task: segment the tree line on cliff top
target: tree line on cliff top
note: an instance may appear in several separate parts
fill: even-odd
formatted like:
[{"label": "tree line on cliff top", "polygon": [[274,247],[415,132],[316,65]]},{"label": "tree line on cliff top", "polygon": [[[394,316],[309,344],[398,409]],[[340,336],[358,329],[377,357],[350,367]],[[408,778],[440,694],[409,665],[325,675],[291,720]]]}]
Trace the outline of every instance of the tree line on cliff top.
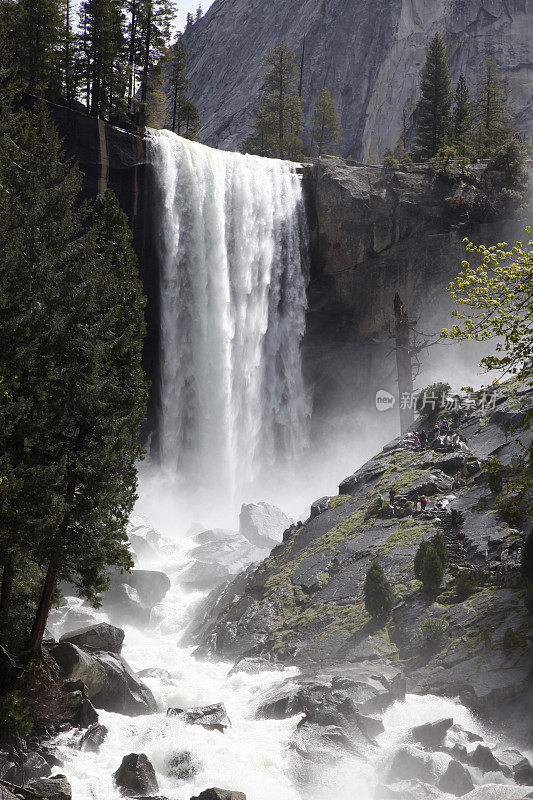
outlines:
[{"label": "tree line on cliff top", "polygon": [[[84,106],[84,111],[126,128],[134,128],[146,124],[161,128],[164,124],[189,138],[196,138],[199,130],[199,114],[189,95],[189,84],[187,76],[187,56],[180,33],[172,44],[172,23],[176,13],[175,3],[171,0],[85,0],[78,4],[71,0],[0,0],[1,22],[9,37],[19,80],[27,93],[74,107]],[[169,85],[165,93],[165,79]]]}]

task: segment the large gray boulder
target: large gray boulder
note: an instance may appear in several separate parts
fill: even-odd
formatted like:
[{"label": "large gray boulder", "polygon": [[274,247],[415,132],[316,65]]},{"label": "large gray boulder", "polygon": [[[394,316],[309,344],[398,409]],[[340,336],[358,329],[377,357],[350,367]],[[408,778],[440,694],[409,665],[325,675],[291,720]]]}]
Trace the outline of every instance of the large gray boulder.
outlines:
[{"label": "large gray boulder", "polygon": [[156,701],[147,686],[140,681],[125,661],[120,655],[103,651],[91,653],[85,652],[71,642],[64,641],[53,647],[51,651],[63,674],[68,679],[79,679],[86,685],[88,696],[94,706],[109,711],[134,716],[154,712],[157,708]]},{"label": "large gray boulder", "polygon": [[191,798],[191,800],[246,800],[246,794],[236,791],[221,789],[216,787],[205,790],[195,797]]},{"label": "large gray boulder", "polygon": [[271,548],[282,541],[284,531],[291,525],[291,519],[278,508],[265,502],[250,504],[243,504],[239,518],[239,532],[253,544],[261,548]]},{"label": "large gray boulder", "polygon": [[452,759],[449,764],[445,773],[439,778],[439,787],[445,792],[460,797],[466,794],[474,788],[474,785],[470,773],[466,767],[456,760]]},{"label": "large gray boulder", "polygon": [[133,797],[144,796],[156,793],[159,787],[153,766],[147,757],[144,753],[139,754],[134,753],[124,756],[120,766],[114,774],[114,779],[116,784],[123,794]]},{"label": "large gray boulder", "polygon": [[425,783],[434,784],[436,777],[436,773],[435,766],[430,756],[410,746],[406,745],[399,748],[394,755],[387,774],[387,783],[392,783],[403,780],[419,780]]},{"label": "large gray boulder", "polygon": [[224,704],[219,703],[207,706],[184,709],[178,708],[171,708],[167,709],[167,716],[177,716],[188,724],[199,725],[209,730],[216,730],[223,733],[231,724],[226,711]]},{"label": "large gray boulder", "polygon": [[60,637],[60,641],[69,641],[81,648],[106,651],[118,654],[120,654],[125,635],[122,629],[106,623],[99,623],[95,625],[92,625],[69,632]]},{"label": "large gray boulder", "polygon": [[431,496],[438,494],[451,492],[453,482],[453,477],[446,475],[442,470],[436,469],[422,476],[415,481],[409,489],[408,496],[412,498],[415,494]]},{"label": "large gray boulder", "polygon": [[446,718],[430,723],[428,723],[412,728],[412,737],[414,741],[420,743],[425,747],[436,747],[442,743],[448,730],[453,726],[453,718]]},{"label": "large gray boulder", "polygon": [[56,775],[49,778],[42,778],[30,782],[29,787],[40,798],[48,800],[71,800],[72,796],[72,791],[69,783],[67,779],[64,775]]}]

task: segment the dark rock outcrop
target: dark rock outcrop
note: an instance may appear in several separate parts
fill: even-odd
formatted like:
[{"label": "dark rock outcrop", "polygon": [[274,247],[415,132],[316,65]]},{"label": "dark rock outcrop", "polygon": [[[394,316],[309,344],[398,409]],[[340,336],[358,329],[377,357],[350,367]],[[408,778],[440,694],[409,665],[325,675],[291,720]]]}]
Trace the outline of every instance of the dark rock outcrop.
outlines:
[{"label": "dark rock outcrop", "polygon": [[69,783],[67,779],[64,775],[56,775],[49,778],[43,778],[30,782],[29,786],[34,793],[40,798],[48,800],[71,800],[72,796],[72,791]]},{"label": "dark rock outcrop", "polygon": [[123,630],[107,623],[98,623],[100,624],[90,626],[69,632],[60,637],[60,641],[69,641],[81,648],[100,650],[120,654],[125,635]]},{"label": "dark rock outcrop", "polygon": [[83,735],[80,740],[80,749],[91,752],[97,752],[108,734],[107,726],[97,723],[90,726]]},{"label": "dark rock outcrop", "polygon": [[158,784],[154,769],[148,758],[144,753],[138,754],[132,753],[124,757],[119,768],[114,775],[114,779],[116,784],[124,794],[134,797],[137,796],[146,796],[158,792]]},{"label": "dark rock outcrop", "polygon": [[123,658],[117,654],[100,651],[89,653],[84,651],[73,644],[65,641],[58,644],[51,651],[65,678],[79,680],[85,684],[89,698],[95,707],[132,716],[149,713],[156,710],[156,702],[150,690],[135,675]]},{"label": "dark rock outcrop", "polygon": [[460,797],[466,794],[474,788],[472,778],[468,769],[459,762],[452,759],[449,764],[445,772],[441,777],[439,781],[439,787],[445,792]]},{"label": "dark rock outcrop", "polygon": [[202,792],[197,796],[190,799],[193,800],[246,800],[246,794],[236,791],[228,790],[217,788],[210,788]]},{"label": "dark rock outcrop", "polygon": [[178,780],[188,780],[196,775],[197,769],[193,757],[189,751],[182,751],[172,755],[167,762],[167,770],[169,775]]},{"label": "dark rock outcrop", "polygon": [[166,711],[168,716],[177,716],[188,724],[196,725],[200,725],[208,730],[216,730],[222,733],[231,725],[224,704],[220,703],[208,706],[185,709],[175,708],[170,708]]},{"label": "dark rock outcrop", "polygon": [[412,737],[414,741],[419,743],[426,747],[438,747],[443,741],[447,732],[453,725],[453,718],[446,718],[432,722],[417,726],[412,729]]}]

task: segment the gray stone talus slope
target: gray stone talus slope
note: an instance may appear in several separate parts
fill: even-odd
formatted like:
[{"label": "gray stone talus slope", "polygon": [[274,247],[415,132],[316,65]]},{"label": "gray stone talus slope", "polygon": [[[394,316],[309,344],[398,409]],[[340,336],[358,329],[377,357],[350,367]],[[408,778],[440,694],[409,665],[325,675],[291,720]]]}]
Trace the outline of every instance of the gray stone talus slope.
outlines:
[{"label": "gray stone talus slope", "polygon": [[387,146],[395,144],[402,130],[403,111],[412,126],[420,73],[430,38],[438,31],[445,35],[454,81],[463,70],[472,85],[483,56],[490,51],[501,66],[503,78],[508,82],[511,105],[516,109],[518,128],[531,139],[533,98],[533,0],[348,0],[217,0],[205,16],[186,33],[185,40],[189,55],[191,92],[202,117],[202,139],[207,145],[238,150],[259,103],[263,55],[280,40],[286,41],[300,56],[304,34],[307,40],[303,92],[304,110],[309,124],[314,99],[325,85],[330,89],[340,108],[345,136],[339,150],[355,158],[381,155]]}]

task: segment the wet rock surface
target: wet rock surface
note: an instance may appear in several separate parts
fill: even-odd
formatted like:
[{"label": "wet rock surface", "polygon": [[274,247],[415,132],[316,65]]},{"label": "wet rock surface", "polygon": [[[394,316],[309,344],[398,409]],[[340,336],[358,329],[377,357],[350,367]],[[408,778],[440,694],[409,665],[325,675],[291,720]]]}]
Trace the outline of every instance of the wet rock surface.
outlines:
[{"label": "wet rock surface", "polygon": [[116,784],[124,794],[132,797],[152,795],[158,791],[158,784],[154,769],[147,757],[144,753],[139,754],[133,753],[124,757],[120,766],[113,776]]},{"label": "wet rock surface", "polygon": [[150,690],[137,677],[122,657],[116,654],[104,651],[86,652],[70,642],[64,641],[53,647],[51,651],[65,678],[83,681],[87,689],[88,698],[95,707],[133,716],[149,713],[156,710],[156,702]]},{"label": "wet rock surface", "polygon": [[120,654],[125,635],[123,630],[114,626],[104,623],[90,626],[69,632],[60,637],[60,641],[67,641],[71,642],[79,647],[105,651]]},{"label": "wet rock surface", "polygon": [[223,733],[231,724],[226,711],[224,704],[220,703],[207,706],[186,709],[176,708],[171,708],[167,709],[167,716],[178,717],[188,724],[195,725],[200,725],[208,730],[215,730]]}]

